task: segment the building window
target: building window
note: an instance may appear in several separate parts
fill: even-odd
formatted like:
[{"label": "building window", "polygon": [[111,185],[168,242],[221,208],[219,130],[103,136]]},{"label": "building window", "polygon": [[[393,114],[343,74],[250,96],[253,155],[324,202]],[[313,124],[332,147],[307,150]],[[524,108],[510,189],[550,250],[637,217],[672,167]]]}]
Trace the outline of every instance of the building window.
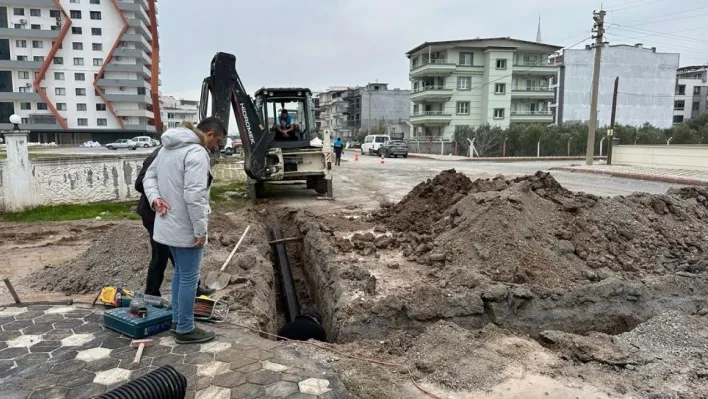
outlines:
[{"label": "building window", "polygon": [[85,81],[85,74],[83,73],[75,73],[75,80],[78,81]]},{"label": "building window", "polygon": [[78,126],[88,126],[88,119],[86,118],[78,118],[77,120]]},{"label": "building window", "polygon": [[494,119],[503,119],[504,117],[504,111],[506,111],[502,108],[495,108],[494,111]]},{"label": "building window", "polygon": [[496,69],[503,70],[507,69],[507,60],[505,59],[497,59],[496,62]]},{"label": "building window", "polygon": [[63,65],[63,57],[56,57],[53,59],[53,63],[57,65]]},{"label": "building window", "polygon": [[46,103],[42,102],[38,102],[37,105],[37,110],[48,110],[48,107]]},{"label": "building window", "polygon": [[72,34],[76,34],[78,35],[82,34],[82,28],[80,27],[72,27]]},{"label": "building window", "polygon": [[96,106],[96,111],[106,111],[106,106],[105,104],[97,103]]},{"label": "building window", "polygon": [[[63,43],[60,42],[57,48],[59,49],[63,49]],[[53,48],[56,43],[55,41],[52,41],[52,46]]]},{"label": "building window", "polygon": [[92,47],[93,51],[101,51],[103,50],[102,43],[92,43]]},{"label": "building window", "polygon": [[700,94],[700,86],[695,86],[693,92],[695,94]]},{"label": "building window", "polygon": [[31,110],[31,103],[27,102],[21,102],[20,105],[20,109],[23,110]]},{"label": "building window", "polygon": [[60,30],[61,26],[53,25],[51,25],[50,30],[55,31],[56,31]]},{"label": "building window", "polygon": [[685,106],[685,101],[683,100],[676,100],[674,103],[674,109],[677,110],[684,110]]},{"label": "building window", "polygon": [[459,65],[466,66],[472,66],[473,64],[473,53],[465,53],[461,52],[459,55]]},{"label": "building window", "polygon": [[39,49],[43,48],[43,41],[35,40],[33,40],[32,43],[32,47],[35,48]]},{"label": "building window", "polygon": [[83,66],[84,64],[84,59],[82,58],[74,58],[73,60],[73,64],[76,66]]},{"label": "building window", "polygon": [[76,88],[75,91],[77,96],[86,96],[86,89],[84,88]]},{"label": "building window", "polygon": [[25,40],[16,40],[16,47],[21,48],[26,48],[27,46],[27,41]]},{"label": "building window", "polygon": [[49,14],[51,18],[61,18],[61,12],[58,10],[50,10],[50,12]]},{"label": "building window", "polygon": [[94,58],[93,61],[93,66],[101,66],[103,63],[103,59],[99,58]]},{"label": "building window", "polygon": [[30,9],[30,16],[37,17],[41,17],[41,10],[39,9]]},{"label": "building window", "polygon": [[79,4],[80,2],[80,0],[70,0],[70,3]]},{"label": "building window", "polygon": [[700,104],[699,102],[693,102],[692,106],[692,110],[699,110]]},{"label": "building window", "polygon": [[90,0],[90,4],[95,5],[100,5],[100,0]]},{"label": "building window", "polygon": [[677,95],[685,95],[685,85],[679,85],[677,88]]},{"label": "building window", "polygon": [[24,29],[23,25],[21,24],[14,24],[14,28],[17,29]]},{"label": "building window", "polygon": [[501,95],[505,94],[505,84],[501,83],[502,84],[499,83],[495,84],[495,94],[499,94]]},{"label": "building window", "polygon": [[31,30],[41,30],[41,25],[37,24],[32,24],[31,26]]},{"label": "building window", "polygon": [[97,36],[101,36],[102,34],[102,29],[100,28],[91,28],[91,31],[92,35]]},{"label": "building window", "polygon": [[33,61],[38,62],[44,62],[45,58],[44,56],[34,56],[33,59]]},{"label": "building window", "polygon": [[18,78],[21,79],[30,79],[30,76],[28,71],[18,71]]},{"label": "building window", "polygon": [[62,111],[66,111],[67,109],[67,104],[65,103],[56,103],[56,106],[57,110]]},{"label": "building window", "polygon": [[471,77],[458,77],[457,85],[457,89],[460,90],[470,90],[471,88]]},{"label": "building window", "polygon": [[64,80],[65,78],[65,74],[62,72],[54,72],[54,79],[57,80]]},{"label": "building window", "polygon": [[673,119],[673,123],[676,124],[682,123],[684,119],[684,116],[682,115],[674,115]]},{"label": "building window", "polygon": [[100,126],[107,126],[107,119],[105,118],[97,118],[97,125]]},{"label": "building window", "polygon": [[73,19],[81,19],[82,15],[80,10],[70,10],[70,18]]},{"label": "building window", "polygon": [[470,112],[470,103],[468,102],[457,102],[457,114],[460,115],[468,115]]},{"label": "building window", "polygon": [[83,43],[79,42],[73,42],[72,44],[72,48],[75,50],[83,50]]},{"label": "building window", "polygon": [[101,12],[99,11],[90,11],[90,19],[93,20],[101,20]]},{"label": "building window", "polygon": [[17,16],[24,16],[25,14],[25,10],[22,8],[14,8],[13,11],[14,15]]},{"label": "building window", "polygon": [[66,89],[64,88],[58,87],[56,88],[55,89],[55,95],[63,96],[66,95]]},{"label": "building window", "polygon": [[137,94],[140,95],[146,95],[146,89],[143,87],[138,87],[137,90]]},{"label": "building window", "polygon": [[77,103],[77,111],[87,111],[87,105],[84,103]]}]

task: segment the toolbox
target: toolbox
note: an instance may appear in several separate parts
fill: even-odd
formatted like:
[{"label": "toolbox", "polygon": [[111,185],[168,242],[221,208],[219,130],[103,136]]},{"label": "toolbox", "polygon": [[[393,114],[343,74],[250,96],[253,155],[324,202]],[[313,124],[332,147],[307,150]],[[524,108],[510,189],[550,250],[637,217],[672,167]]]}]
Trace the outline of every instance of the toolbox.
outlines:
[{"label": "toolbox", "polygon": [[135,339],[140,339],[169,330],[172,319],[172,310],[150,306],[147,306],[147,314],[144,318],[129,312],[130,308],[126,307],[115,308],[105,311],[103,317],[103,323],[106,327]]}]

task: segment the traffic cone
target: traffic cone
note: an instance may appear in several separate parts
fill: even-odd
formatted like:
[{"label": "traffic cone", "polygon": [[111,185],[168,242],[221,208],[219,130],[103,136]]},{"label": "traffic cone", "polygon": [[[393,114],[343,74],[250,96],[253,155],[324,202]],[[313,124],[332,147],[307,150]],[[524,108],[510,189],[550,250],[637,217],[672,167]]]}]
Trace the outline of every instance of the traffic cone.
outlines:
[{"label": "traffic cone", "polygon": [[358,162],[359,158],[358,153],[355,153],[354,160],[356,162]]},{"label": "traffic cone", "polygon": [[382,164],[382,166],[385,162],[384,156],[382,155],[380,159],[380,164]]}]

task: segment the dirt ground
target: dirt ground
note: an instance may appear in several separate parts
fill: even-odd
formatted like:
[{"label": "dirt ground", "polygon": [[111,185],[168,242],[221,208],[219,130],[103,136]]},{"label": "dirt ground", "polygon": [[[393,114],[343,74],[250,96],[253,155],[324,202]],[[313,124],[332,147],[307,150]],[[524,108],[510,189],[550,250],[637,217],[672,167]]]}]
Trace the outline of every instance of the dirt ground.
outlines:
[{"label": "dirt ground", "polygon": [[[665,194],[639,194],[609,198],[568,191],[547,173],[513,178],[498,177],[474,181],[450,169],[419,184],[397,202],[362,191],[343,200],[301,203],[288,197],[288,186],[271,198],[239,211],[220,206],[210,217],[210,240],[201,276],[220,267],[248,224],[252,228],[228,269],[232,284],[215,296],[230,305],[233,321],[273,333],[284,321],[271,249],[269,228],[282,227],[285,237],[302,236],[302,242],[287,244],[301,306],[318,306],[325,316],[325,328],[338,353],[305,348],[313,356],[334,366],[351,391],[363,398],[400,398],[427,397],[411,383],[411,376],[440,398],[708,398],[708,190],[695,188],[672,189]],[[140,222],[83,221],[37,225],[2,225],[0,249],[10,257],[2,272],[11,276],[23,298],[88,297],[104,284],[117,284],[139,291],[143,288],[149,255],[149,240]],[[343,354],[403,365],[409,370],[349,358]],[[162,291],[169,296],[170,265]],[[2,303],[11,301],[4,290],[0,290]]]}]

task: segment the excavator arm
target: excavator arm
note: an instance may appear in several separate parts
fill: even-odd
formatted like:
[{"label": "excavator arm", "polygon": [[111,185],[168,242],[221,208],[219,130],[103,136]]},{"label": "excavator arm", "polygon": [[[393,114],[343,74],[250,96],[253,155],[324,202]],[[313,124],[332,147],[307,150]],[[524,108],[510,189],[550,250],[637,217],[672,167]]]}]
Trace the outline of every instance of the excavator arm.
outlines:
[{"label": "excavator arm", "polygon": [[[199,111],[201,119],[211,116],[218,118],[228,130],[231,109],[233,110],[245,155],[244,162],[244,168],[247,175],[251,178],[257,180],[266,179],[268,172],[266,163],[269,144],[274,138],[274,134],[264,127],[261,121],[255,105],[245,89],[236,69],[236,57],[231,54],[219,52],[214,57],[211,64],[210,76],[203,80]],[[211,100],[210,115],[208,108],[210,96]]]}]

